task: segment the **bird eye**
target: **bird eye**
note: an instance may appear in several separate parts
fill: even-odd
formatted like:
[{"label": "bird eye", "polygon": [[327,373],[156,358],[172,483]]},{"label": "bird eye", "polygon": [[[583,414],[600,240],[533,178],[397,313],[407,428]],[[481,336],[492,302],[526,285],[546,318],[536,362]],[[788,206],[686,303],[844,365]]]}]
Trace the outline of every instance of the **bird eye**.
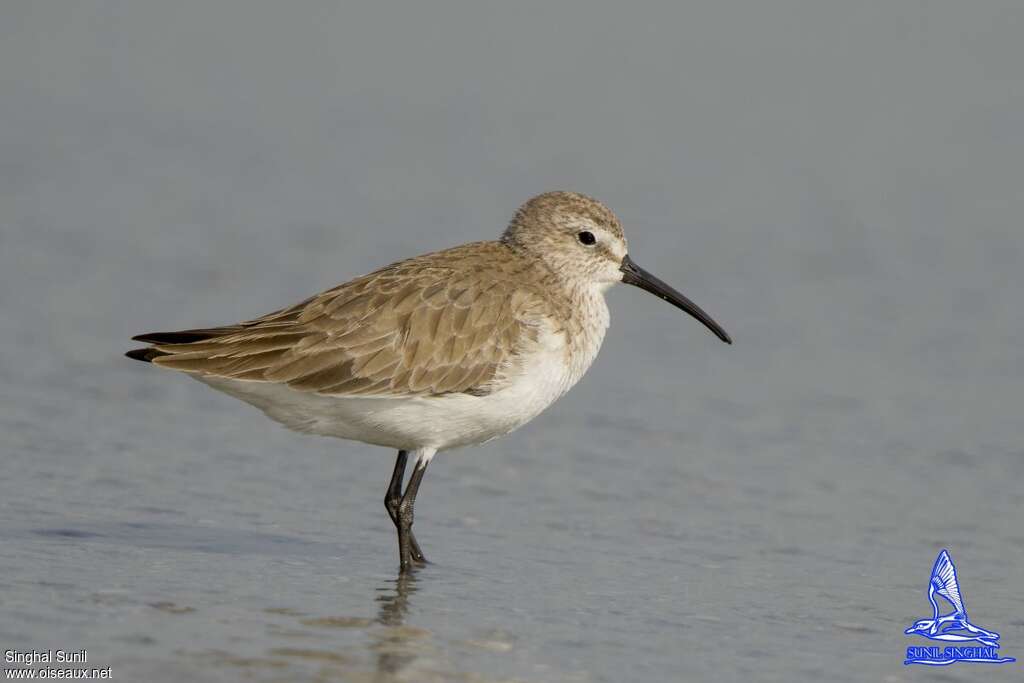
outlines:
[{"label": "bird eye", "polygon": [[596,243],[596,238],[592,232],[588,231],[580,231],[577,236],[579,241],[583,244],[588,246],[592,245]]}]

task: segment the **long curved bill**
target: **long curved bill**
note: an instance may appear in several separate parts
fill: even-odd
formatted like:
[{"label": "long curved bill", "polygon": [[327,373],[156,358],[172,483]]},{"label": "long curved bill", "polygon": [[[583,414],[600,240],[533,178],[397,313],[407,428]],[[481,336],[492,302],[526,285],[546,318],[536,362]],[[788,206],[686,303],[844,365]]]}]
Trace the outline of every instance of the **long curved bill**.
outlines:
[{"label": "long curved bill", "polygon": [[623,258],[620,269],[623,274],[622,281],[627,284],[634,285],[655,295],[688,313],[703,324],[725,343],[732,344],[732,340],[728,333],[704,311],[689,299],[650,273],[639,267],[628,255]]}]

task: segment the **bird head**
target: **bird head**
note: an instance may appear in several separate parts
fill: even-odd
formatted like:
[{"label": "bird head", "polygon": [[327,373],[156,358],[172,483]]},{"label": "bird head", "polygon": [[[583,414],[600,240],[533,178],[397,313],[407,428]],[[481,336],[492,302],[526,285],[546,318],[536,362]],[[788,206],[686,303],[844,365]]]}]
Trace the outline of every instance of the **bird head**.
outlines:
[{"label": "bird head", "polygon": [[608,207],[595,199],[578,193],[558,191],[537,195],[519,208],[502,237],[502,241],[511,247],[542,261],[562,277],[577,284],[591,285],[603,290],[618,282],[634,285],[659,297],[691,315],[707,327],[724,342],[731,344],[732,340],[722,327],[692,301],[638,265],[629,256],[627,242],[620,221]]}]

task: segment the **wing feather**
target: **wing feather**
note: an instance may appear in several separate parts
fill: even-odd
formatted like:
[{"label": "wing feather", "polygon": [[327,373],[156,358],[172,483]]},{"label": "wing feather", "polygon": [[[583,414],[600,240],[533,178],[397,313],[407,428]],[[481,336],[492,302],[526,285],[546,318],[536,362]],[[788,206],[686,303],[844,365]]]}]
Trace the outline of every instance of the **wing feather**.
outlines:
[{"label": "wing feather", "polygon": [[939,555],[933,568],[931,580],[937,592],[948,600],[959,613],[966,613],[960,592],[959,584],[955,568],[947,551],[943,550]]},{"label": "wing feather", "polygon": [[156,364],[187,372],[231,379],[285,383],[299,390],[331,395],[387,396],[461,393],[484,394],[535,339],[539,318],[546,311],[544,293],[516,275],[530,264],[517,260],[504,244],[489,242],[472,244],[394,264],[289,307],[248,322],[200,331],[207,336],[197,340],[197,331],[149,335],[153,340],[190,339],[187,343],[156,342],[154,348],[164,354],[153,359]]}]

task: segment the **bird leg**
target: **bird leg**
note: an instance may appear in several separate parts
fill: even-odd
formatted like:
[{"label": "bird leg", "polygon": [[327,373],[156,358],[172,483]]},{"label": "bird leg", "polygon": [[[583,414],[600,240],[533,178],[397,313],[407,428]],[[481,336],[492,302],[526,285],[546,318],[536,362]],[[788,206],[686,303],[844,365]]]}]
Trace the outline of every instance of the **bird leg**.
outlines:
[{"label": "bird leg", "polygon": [[[400,554],[402,549],[403,539],[403,533],[400,522],[399,509],[402,502],[402,486],[408,455],[407,451],[399,450],[392,477],[385,498],[385,503],[389,516],[395,525],[399,536]],[[411,517],[407,536],[411,560],[422,565],[427,562],[411,530]]]},{"label": "bird leg", "polygon": [[416,543],[412,531],[415,499],[427,464],[426,460],[418,460],[411,475],[407,486],[397,510],[400,559],[400,571],[405,572],[411,569],[412,562],[416,561],[418,565],[426,562]]}]

